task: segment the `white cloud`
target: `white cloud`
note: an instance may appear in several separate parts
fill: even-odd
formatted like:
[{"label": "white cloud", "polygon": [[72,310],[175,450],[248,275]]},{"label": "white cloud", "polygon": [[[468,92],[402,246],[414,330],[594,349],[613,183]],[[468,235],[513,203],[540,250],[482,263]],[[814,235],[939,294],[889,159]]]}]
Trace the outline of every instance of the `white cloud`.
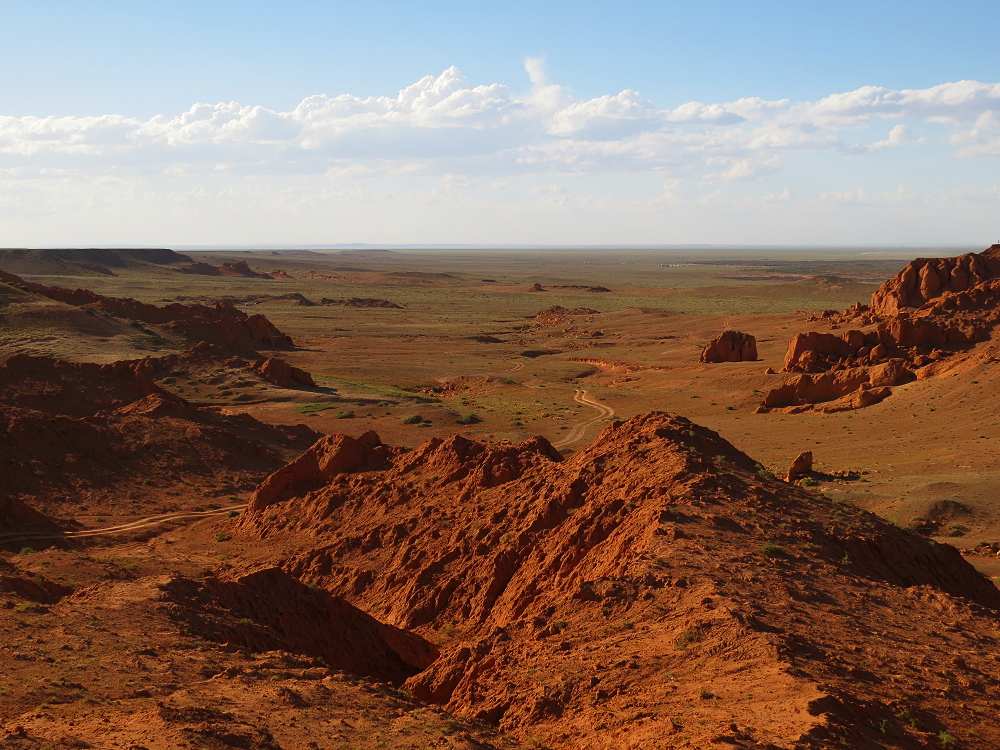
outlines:
[{"label": "white cloud", "polygon": [[[1000,159],[1000,84],[960,81],[922,89],[894,90],[871,85],[805,102],[743,98],[730,102],[691,102],[664,109],[631,89],[582,100],[549,79],[541,57],[522,61],[532,87],[520,95],[501,83],[471,84],[456,67],[420,79],[392,96],[312,95],[287,112],[234,102],[194,104],[188,111],[144,120],[113,114],[90,117],[0,117],[0,185],[4,215],[53,215],[63,206],[111,206],[155,195],[176,206],[225,206],[229,212],[307,211],[339,201],[372,205],[423,194],[422,205],[467,206],[480,199],[479,214],[486,215],[488,202],[535,201],[567,207],[656,213],[668,207],[742,205],[746,195],[761,206],[808,206],[911,205],[923,197],[859,180],[820,185],[814,174],[794,181],[783,178],[805,160],[842,165],[863,178],[866,163],[893,149],[910,149],[913,165],[925,159],[934,178],[948,156],[970,159]],[[995,205],[996,185],[981,184],[949,193],[951,205]],[[561,186],[568,177],[592,179],[590,197],[576,181],[571,199]],[[647,200],[633,198],[644,179]]]},{"label": "white cloud", "polygon": [[[548,83],[541,58],[526,58],[524,64],[534,87],[523,97],[515,97],[503,84],[471,85],[456,67],[415,82],[392,97],[310,96],[288,113],[237,103],[197,104],[182,114],[143,121],[118,115],[73,118],[0,117],[0,169],[58,169],[71,176],[110,173],[177,174],[179,165],[189,175],[221,165],[236,174],[315,174],[360,166],[387,174],[402,171],[437,173],[462,171],[500,176],[532,171],[570,171],[635,170],[711,179],[746,179],[796,153],[834,151],[856,156],[919,143],[903,120],[949,126],[948,138],[963,156],[996,156],[1000,150],[1000,85],[963,81],[920,90],[891,90],[873,86],[830,95],[815,102],[747,98],[728,103],[690,103],[662,110],[632,89],[579,101],[562,87]],[[880,120],[897,121],[886,138],[858,144],[851,135]]]},{"label": "white cloud", "polygon": [[544,58],[527,56],[523,61],[523,66],[529,77],[529,79],[534,86],[543,87],[548,85],[548,78]]}]

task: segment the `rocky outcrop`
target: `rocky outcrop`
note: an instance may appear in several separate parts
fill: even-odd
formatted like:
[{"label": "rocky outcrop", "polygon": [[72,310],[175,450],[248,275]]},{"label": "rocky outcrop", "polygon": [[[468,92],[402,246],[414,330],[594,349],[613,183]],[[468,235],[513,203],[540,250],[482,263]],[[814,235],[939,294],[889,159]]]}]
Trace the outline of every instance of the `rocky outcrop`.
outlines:
[{"label": "rocky outcrop", "polygon": [[0,281],[58,301],[138,323],[162,327],[163,333],[182,337],[191,343],[206,342],[229,348],[232,353],[254,356],[257,347],[282,348],[295,346],[292,339],[278,329],[262,314],[248,315],[227,300],[212,306],[174,303],[158,306],[128,298],[106,297],[85,289],[72,290],[30,283],[12,274],[0,272]]},{"label": "rocky outcrop", "polygon": [[913,381],[916,376],[904,360],[895,359],[870,367],[843,368],[832,372],[796,375],[780,386],[768,392],[758,409],[758,413],[777,410],[795,413],[806,411],[834,412],[862,408],[879,402],[891,394],[891,387]]},{"label": "rocky outcrop", "polygon": [[280,387],[289,388],[300,386],[315,387],[316,385],[310,373],[304,370],[292,366],[282,359],[274,358],[270,358],[262,360],[258,360],[247,365],[247,369],[253,372],[264,380]]},{"label": "rocky outcrop", "polygon": [[[888,394],[872,383],[873,379],[839,373],[849,369],[868,368],[892,362],[910,372],[904,377],[912,379],[917,371],[989,339],[993,329],[1000,320],[1000,245],[994,245],[981,253],[941,259],[918,259],[910,263],[895,277],[886,282],[873,294],[871,306],[857,304],[840,313],[830,309],[808,320],[828,322],[832,329],[851,324],[850,330],[836,333],[814,331],[796,334],[788,344],[783,370],[790,373],[838,373],[836,377],[796,379],[771,392],[760,409],[806,406],[811,393],[817,393],[828,404],[821,409],[859,408],[879,401]],[[865,392],[845,392],[833,399],[825,396],[854,382],[865,383]]]},{"label": "rocky outcrop", "polygon": [[699,361],[705,363],[756,361],[758,357],[755,337],[749,334],[732,330],[726,330],[706,346],[701,355]]},{"label": "rocky outcrop", "polygon": [[540,325],[557,325],[569,322],[570,317],[592,315],[599,314],[598,311],[590,308],[579,307],[570,309],[559,305],[555,305],[547,309],[538,311],[532,320]]},{"label": "rocky outcrop", "polygon": [[250,497],[249,509],[258,511],[284,499],[322,487],[338,474],[357,470],[379,454],[384,453],[385,449],[380,451],[381,442],[373,432],[365,441],[357,440],[346,435],[325,436],[316,441],[309,449],[293,461],[267,477]]},{"label": "rocky outcrop", "polygon": [[[562,747],[634,748],[638,730],[651,747],[675,741],[680,720],[695,746],[708,746],[712,737],[733,736],[731,713],[700,710],[711,701],[754,699],[754,745],[835,747],[841,736],[858,748],[879,743],[878,717],[885,715],[895,733],[919,743],[910,726],[892,717],[911,689],[898,681],[857,678],[858,673],[908,675],[916,611],[928,596],[961,608],[963,598],[989,610],[1000,610],[1000,592],[957,555],[860,510],[774,480],[717,434],[679,417],[653,413],[613,424],[589,447],[564,460],[542,439],[519,445],[487,445],[460,438],[434,440],[409,453],[384,449],[381,468],[366,462],[365,449],[342,437],[310,453],[307,481],[252,505],[238,522],[241,533],[268,538],[291,536],[315,539],[315,547],[289,559],[282,568],[399,628],[437,633],[442,643],[439,657],[403,685],[411,695]],[[955,657],[956,639],[921,641],[925,665],[947,666]],[[973,669],[996,672],[994,662],[974,642],[961,651]],[[977,700],[972,688],[934,703],[934,711],[955,711],[962,700]],[[829,628],[834,612],[850,619],[851,627]],[[325,455],[338,464],[325,472],[317,466]],[[879,649],[871,649],[870,630],[879,632]]]},{"label": "rocky outcrop", "polygon": [[[192,481],[200,484],[203,491],[227,495],[251,490],[260,480],[312,443],[319,435],[303,426],[288,428],[264,424],[246,414],[226,414],[196,407],[165,389],[151,378],[173,364],[187,366],[197,358],[210,356],[207,345],[198,352],[161,358],[118,362],[109,364],[76,363],[18,354],[0,365],[0,434],[3,438],[4,469],[0,474],[0,494],[22,503],[38,497],[50,498],[46,505],[93,503],[131,503],[140,487],[144,501],[172,500],[181,486],[188,495]],[[39,518],[18,515],[20,522],[38,525]],[[3,506],[16,516],[17,504]]]},{"label": "rocky outcrop", "polygon": [[276,568],[267,568],[230,580],[208,577],[201,581],[177,577],[161,586],[170,600],[181,606],[174,614],[202,637],[250,652],[282,651],[321,658],[329,667],[399,685],[431,664],[438,654],[437,648],[419,636],[382,623],[336,596],[332,596],[321,589],[310,588]]},{"label": "rocky outcrop", "polygon": [[236,277],[266,279],[271,279],[271,276],[265,273],[257,272],[250,268],[246,261],[236,261],[234,262],[224,262],[220,267],[220,275],[228,277]]},{"label": "rocky outcrop", "polygon": [[[0,493],[0,545],[7,544],[9,540],[13,540],[15,548],[21,548],[22,540],[16,535],[28,533],[47,533],[60,531],[60,527],[56,522],[22,502],[4,494]],[[7,490],[14,489],[5,481],[0,481],[0,486]]]},{"label": "rocky outcrop", "polygon": [[209,276],[220,276],[220,269],[216,266],[201,261],[197,261],[186,265],[177,269],[179,272],[189,274]]},{"label": "rocky outcrop", "polygon": [[275,269],[270,272],[270,277],[274,279],[287,280],[293,280],[295,279],[285,271],[280,269]]},{"label": "rocky outcrop", "polygon": [[784,372],[821,372],[848,367],[862,367],[882,363],[891,359],[906,359],[911,367],[915,369],[943,357],[942,347],[957,345],[970,345],[988,338],[993,324],[986,320],[950,320],[929,316],[916,318],[904,313],[881,323],[874,330],[864,331],[852,329],[840,334],[817,332],[795,334],[787,348],[784,363]]},{"label": "rocky outcrop", "polygon": [[72,363],[47,357],[18,354],[0,364],[0,403],[44,411],[55,411],[68,416],[86,416],[101,410],[116,409],[152,394],[178,399],[165,391],[148,376],[141,360],[123,361],[108,364]]},{"label": "rocky outcrop", "polygon": [[186,265],[178,269],[182,273],[211,276],[271,279],[271,275],[265,273],[257,272],[250,268],[246,261],[225,262],[220,266],[214,266],[205,262],[197,261]]},{"label": "rocky outcrop", "polygon": [[1000,245],[993,245],[980,253],[969,253],[958,257],[930,259],[919,258],[911,262],[896,276],[883,284],[872,294],[871,311],[880,316],[891,316],[910,308],[918,308],[931,300],[950,292],[964,292],[987,280],[1000,276]]},{"label": "rocky outcrop", "polygon": [[813,453],[810,451],[806,451],[799,454],[793,461],[786,475],[786,481],[793,483],[811,474],[813,469]]},{"label": "rocky outcrop", "polygon": [[402,305],[391,301],[379,298],[359,298],[355,297],[346,299],[336,299],[322,298],[320,304],[325,305],[335,305],[359,308],[374,308],[397,309],[403,309]]}]

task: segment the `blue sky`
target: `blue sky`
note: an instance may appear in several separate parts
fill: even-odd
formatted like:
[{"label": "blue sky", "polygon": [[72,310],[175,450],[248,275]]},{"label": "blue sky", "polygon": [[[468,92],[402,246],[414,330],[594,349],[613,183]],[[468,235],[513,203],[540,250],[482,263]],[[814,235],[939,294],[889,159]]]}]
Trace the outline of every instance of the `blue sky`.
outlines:
[{"label": "blue sky", "polygon": [[1000,57],[994,53],[999,3],[857,2],[513,2],[486,4],[463,2],[62,2],[6,0],[0,12],[0,245],[102,244],[531,243],[926,243],[987,244],[1000,236]]}]

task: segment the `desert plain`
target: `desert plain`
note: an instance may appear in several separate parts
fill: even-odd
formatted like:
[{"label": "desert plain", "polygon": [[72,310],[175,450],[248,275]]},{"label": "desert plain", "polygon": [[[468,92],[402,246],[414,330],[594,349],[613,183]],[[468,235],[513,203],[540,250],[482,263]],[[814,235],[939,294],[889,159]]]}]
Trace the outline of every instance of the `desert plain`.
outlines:
[{"label": "desert plain", "polygon": [[[0,746],[14,748],[745,748],[996,748],[1000,742],[1000,526],[996,317],[997,248],[736,248],[292,249],[184,251],[0,250],[0,664]],[[705,350],[727,330],[753,336],[753,351],[703,362]]]}]

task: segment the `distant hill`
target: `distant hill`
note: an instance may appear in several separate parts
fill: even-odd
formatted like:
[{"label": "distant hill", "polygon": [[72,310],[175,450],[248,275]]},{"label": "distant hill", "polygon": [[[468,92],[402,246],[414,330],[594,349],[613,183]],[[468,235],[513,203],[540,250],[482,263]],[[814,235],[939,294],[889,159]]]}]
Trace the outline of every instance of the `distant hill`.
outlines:
[{"label": "distant hill", "polygon": [[123,269],[146,265],[160,266],[193,262],[189,256],[177,253],[170,249],[154,248],[116,249],[94,248],[69,248],[35,249],[14,248],[0,250],[0,269],[17,274],[40,275],[116,275],[114,269]]}]

